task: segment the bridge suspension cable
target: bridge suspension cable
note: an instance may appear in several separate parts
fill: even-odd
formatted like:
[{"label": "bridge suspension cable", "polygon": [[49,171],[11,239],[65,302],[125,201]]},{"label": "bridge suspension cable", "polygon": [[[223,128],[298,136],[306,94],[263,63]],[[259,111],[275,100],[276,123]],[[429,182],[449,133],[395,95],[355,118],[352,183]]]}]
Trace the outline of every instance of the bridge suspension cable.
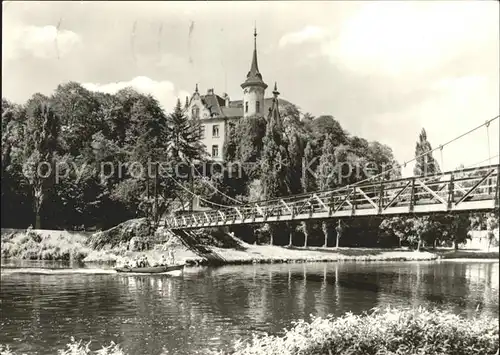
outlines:
[{"label": "bridge suspension cable", "polygon": [[185,187],[175,179],[172,175],[167,172],[166,172],[169,177],[180,187],[187,192],[193,196],[197,197],[197,198],[206,203],[210,204],[214,206],[226,208],[232,207],[228,205],[226,205],[218,204],[205,199],[199,195],[196,194]]},{"label": "bridge suspension cable", "polygon": [[[415,161],[420,158],[439,149],[443,149],[446,146],[468,135],[484,126],[488,127],[490,123],[498,119],[500,115],[498,115],[493,118],[488,120],[482,124],[454,138],[443,144],[439,145],[439,146],[421,154],[410,160],[403,163],[404,166],[409,163]],[[392,168],[375,175],[352,184],[348,186],[354,187],[363,183],[368,182],[384,175],[396,169],[396,167],[392,167]],[[346,188],[347,186],[343,186],[343,187],[332,190],[321,191],[319,192],[323,192],[332,193],[340,191]]]},{"label": "bridge suspension cable", "polygon": [[488,158],[476,163],[470,165],[464,168],[466,169],[473,168],[482,164],[486,162],[489,162],[489,165],[491,165],[491,159],[493,159],[499,157],[500,157],[500,154],[496,154],[495,156],[488,157]]},{"label": "bridge suspension cable", "polygon": [[[486,123],[487,136],[488,152],[488,156],[490,159],[491,160],[490,142],[490,138],[489,129],[490,122],[488,120]],[[489,163],[490,164],[491,164],[490,160]]]},{"label": "bridge suspension cable", "polygon": [[[209,185],[213,189],[220,194],[230,200],[239,204],[243,204],[245,203],[229,196],[215,187],[214,185],[207,181],[204,181],[202,178],[202,181]],[[193,168],[200,174],[201,174],[197,168],[192,163]]]},{"label": "bridge suspension cable", "polygon": [[[439,149],[441,153],[441,165],[443,165],[443,148],[460,139],[485,126],[487,129],[489,158],[472,166],[472,167],[487,161],[491,162],[489,138],[489,128],[490,123],[498,119],[500,115],[497,116],[470,130],[432,149],[417,156],[410,160],[403,163],[404,166],[422,157]],[[348,187],[353,187],[375,179],[395,170],[399,167],[392,167],[392,168],[375,175],[346,186],[330,190],[317,191],[331,194],[340,191]],[[215,203],[203,198],[199,195],[196,194],[185,187],[180,183],[171,175],[167,173],[177,185],[190,194],[198,198],[202,201],[213,206],[225,208],[230,208],[233,206]],[[208,182],[205,182],[208,184],[216,191],[230,200],[239,204],[244,204],[244,203],[227,195]],[[193,165],[194,169],[200,174],[199,170]]]}]

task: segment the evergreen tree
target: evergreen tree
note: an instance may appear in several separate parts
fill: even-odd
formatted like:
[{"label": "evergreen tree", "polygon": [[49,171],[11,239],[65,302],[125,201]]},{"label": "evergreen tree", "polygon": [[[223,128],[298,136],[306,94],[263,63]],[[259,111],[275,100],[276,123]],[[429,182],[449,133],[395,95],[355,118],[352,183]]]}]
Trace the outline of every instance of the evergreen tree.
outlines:
[{"label": "evergreen tree", "polygon": [[236,128],[235,124],[229,122],[228,126],[228,130],[225,141],[224,140],[223,153],[223,157],[226,162],[231,162],[236,160],[237,158],[237,150],[238,144],[236,136]]},{"label": "evergreen tree", "polygon": [[440,173],[440,168],[437,162],[434,158],[432,154],[432,147],[430,143],[427,138],[427,135],[425,129],[423,129],[419,135],[419,139],[416,144],[415,153],[416,161],[414,169],[414,176],[427,175],[425,176]]},{"label": "evergreen tree", "polygon": [[[179,98],[173,112],[168,118],[169,134],[170,139],[167,148],[167,155],[170,163],[176,164],[183,163],[187,164],[187,175],[188,183],[187,190],[194,191],[194,164],[205,157],[205,148],[201,141],[201,125],[199,119],[195,119],[189,120],[183,110]],[[175,172],[180,171],[176,169],[169,174],[177,180],[181,176],[174,176]],[[193,208],[193,195],[191,198],[190,210]]]},{"label": "evergreen tree", "polygon": [[27,130],[25,149],[25,153],[27,158],[28,179],[33,191],[33,207],[36,219],[35,224],[36,229],[41,228],[41,213],[45,203],[51,193],[55,180],[55,168],[57,155],[60,145],[59,139],[61,130],[59,117],[55,113],[48,102],[33,102],[28,113]]},{"label": "evergreen tree", "polygon": [[[273,106],[269,115],[266,130],[266,134],[263,140],[263,146],[261,162],[261,183],[263,191],[264,199],[272,199],[278,197],[285,196],[290,193],[290,188],[288,184],[288,167],[290,163],[289,155],[287,150],[288,144],[284,135],[282,123],[279,114],[278,107],[277,94],[274,99]],[[275,225],[269,226],[271,238],[270,243],[273,244],[274,236],[279,232],[279,226]]]},{"label": "evergreen tree", "polygon": [[200,121],[197,119],[189,120],[183,111],[180,100],[178,99],[173,113],[168,116],[169,137],[168,154],[171,161],[176,162],[193,162],[194,160],[201,159],[204,155],[204,147],[201,142],[201,130]]},{"label": "evergreen tree", "polygon": [[238,143],[236,149],[236,156],[239,162],[245,165],[245,172],[248,177],[249,183],[260,176],[261,172],[259,162],[262,156],[263,144],[263,140],[266,133],[267,124],[265,118],[258,116],[242,117],[238,123],[235,130],[235,139]]},{"label": "evergreen tree", "polygon": [[[316,167],[313,165],[314,155],[314,150],[310,142],[308,142],[305,148],[304,153],[304,167],[302,170],[302,174],[301,183],[303,192],[310,192],[316,190],[315,177],[311,172]],[[304,235],[304,247],[307,247],[310,235],[312,231],[313,223],[308,221],[302,221],[301,223],[302,231]]]},{"label": "evergreen tree", "polygon": [[[340,169],[342,167],[338,164],[337,153],[335,147],[335,137],[331,134],[327,134],[324,140],[321,158],[317,170],[318,189],[322,191],[334,188],[338,186]],[[322,222],[322,228],[324,235],[324,247],[327,247],[328,243],[328,238],[333,229],[332,223],[326,220]]]}]

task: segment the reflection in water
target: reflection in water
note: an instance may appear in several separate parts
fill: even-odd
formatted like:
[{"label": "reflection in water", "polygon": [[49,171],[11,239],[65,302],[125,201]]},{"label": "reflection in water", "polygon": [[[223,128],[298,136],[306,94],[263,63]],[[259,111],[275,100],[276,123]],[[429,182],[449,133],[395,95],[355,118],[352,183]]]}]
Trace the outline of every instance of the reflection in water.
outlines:
[{"label": "reflection in water", "polygon": [[67,343],[72,336],[86,340],[92,340],[96,348],[113,340],[118,342],[130,354],[160,354],[164,348],[175,354],[205,353],[207,348],[223,348],[228,346],[238,337],[248,337],[257,332],[279,333],[295,319],[309,319],[311,314],[321,316],[329,314],[340,315],[346,312],[360,313],[381,306],[406,306],[435,305],[468,316],[480,313],[498,317],[499,265],[491,262],[454,262],[440,261],[411,263],[345,263],[253,265],[189,269],[181,277],[83,273],[79,270],[66,269],[64,273],[40,274],[33,268],[33,274],[19,273],[14,269],[2,269],[0,343],[9,345],[16,351],[29,353],[52,354]]}]

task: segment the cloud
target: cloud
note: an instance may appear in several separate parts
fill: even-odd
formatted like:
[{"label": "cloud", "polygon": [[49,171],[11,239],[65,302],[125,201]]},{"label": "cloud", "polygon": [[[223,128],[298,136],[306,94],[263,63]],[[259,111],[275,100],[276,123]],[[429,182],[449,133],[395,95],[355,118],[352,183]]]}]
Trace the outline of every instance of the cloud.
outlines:
[{"label": "cloud", "polygon": [[36,58],[47,59],[62,57],[67,55],[82,43],[81,37],[76,33],[72,31],[63,29],[58,30],[56,26],[51,25],[41,26],[28,26],[18,23],[10,23],[2,36],[3,60],[14,60],[19,58],[28,53]]},{"label": "cloud", "polygon": [[169,113],[174,107],[178,98],[179,98],[183,104],[185,97],[191,94],[184,90],[176,90],[174,84],[169,81],[156,81],[144,76],[138,76],[129,81],[113,82],[104,84],[88,83],[82,83],[82,86],[89,90],[103,92],[113,94],[124,88],[131,87],[143,94],[150,94],[157,99],[165,110]]},{"label": "cloud", "polygon": [[295,45],[304,43],[310,41],[318,41],[324,39],[326,34],[324,30],[318,27],[314,26],[307,26],[302,29],[296,32],[291,32],[283,35],[279,41],[279,46],[282,47],[289,45]]},{"label": "cloud", "polygon": [[[434,148],[453,140],[479,126],[487,120],[495,118],[499,111],[498,97],[499,93],[498,87],[482,77],[474,76],[464,76],[451,79],[440,80],[431,86],[436,88],[433,95],[429,97],[420,104],[417,109],[414,108],[376,118],[378,122],[384,121],[388,122],[386,129],[392,125],[397,125],[403,116],[406,120],[412,122],[412,131],[417,132],[423,128],[427,130],[428,139]],[[463,164],[467,167],[478,163],[487,164],[486,160],[499,154],[498,142],[500,138],[499,119],[492,121],[488,128],[482,127],[456,140],[443,148],[442,154],[438,149],[433,155],[444,170],[451,170]],[[405,127],[398,127],[401,133],[386,137],[390,146],[399,148],[395,153],[400,162],[413,158],[417,134],[414,134],[414,139],[408,143],[404,133]],[[407,174],[411,174],[414,163],[409,163]],[[492,164],[499,161],[498,157],[492,160]]]},{"label": "cloud", "polygon": [[337,38],[323,43],[322,52],[330,57],[336,62],[340,62],[353,71],[367,73],[378,71],[390,75],[396,75],[412,72],[419,73],[440,65],[466,49],[472,51],[498,36],[498,16],[490,15],[496,12],[489,3],[479,4],[474,2],[450,3],[443,2],[439,3],[384,2],[367,4],[355,15],[344,23]]}]

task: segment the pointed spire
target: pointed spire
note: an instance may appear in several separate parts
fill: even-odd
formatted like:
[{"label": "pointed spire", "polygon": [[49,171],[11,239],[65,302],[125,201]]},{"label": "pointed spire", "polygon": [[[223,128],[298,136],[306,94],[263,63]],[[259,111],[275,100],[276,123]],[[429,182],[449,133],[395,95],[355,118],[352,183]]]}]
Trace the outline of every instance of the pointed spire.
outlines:
[{"label": "pointed spire", "polygon": [[257,33],[256,24],[255,22],[254,29],[254,51],[256,51],[256,43]]},{"label": "pointed spire", "polygon": [[277,89],[277,83],[275,82],[273,93],[275,99],[277,99],[278,95],[280,94]]},{"label": "pointed spire", "polygon": [[260,73],[258,68],[257,51],[257,43],[256,45],[257,32],[256,25],[254,28],[254,47],[251,65],[250,71],[248,72],[246,81],[240,86],[243,88],[253,85],[260,86],[267,89],[267,84],[263,83],[262,76]]},{"label": "pointed spire", "polygon": [[188,96],[186,96],[185,99],[185,107],[187,108],[189,104]]},{"label": "pointed spire", "polygon": [[198,93],[198,84],[196,83],[195,89],[195,93]]},{"label": "pointed spire", "polygon": [[279,104],[278,97],[279,93],[277,89],[277,83],[275,82],[273,93],[274,97],[272,101],[272,105],[269,109],[269,113],[268,117],[267,122],[271,122],[274,127],[281,127],[281,119],[279,109]]}]

